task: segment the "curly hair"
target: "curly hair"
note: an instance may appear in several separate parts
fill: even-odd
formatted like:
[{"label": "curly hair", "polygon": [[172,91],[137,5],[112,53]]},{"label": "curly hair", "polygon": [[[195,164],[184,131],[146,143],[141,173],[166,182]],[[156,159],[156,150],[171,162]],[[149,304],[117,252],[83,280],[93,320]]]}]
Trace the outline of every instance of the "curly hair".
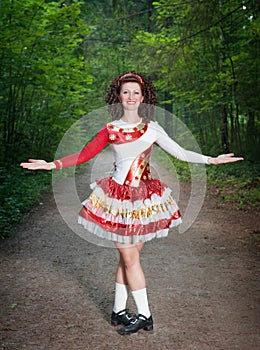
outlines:
[{"label": "curly hair", "polygon": [[139,84],[144,98],[142,103],[140,104],[138,112],[140,117],[148,121],[152,119],[154,112],[154,107],[157,101],[155,88],[151,81],[147,77],[141,73],[137,73],[133,71],[131,71],[119,75],[119,76],[114,77],[106,93],[105,97],[105,101],[108,105],[108,110],[113,119],[120,119],[123,115],[123,108],[119,97],[122,84],[128,82],[135,82]]}]

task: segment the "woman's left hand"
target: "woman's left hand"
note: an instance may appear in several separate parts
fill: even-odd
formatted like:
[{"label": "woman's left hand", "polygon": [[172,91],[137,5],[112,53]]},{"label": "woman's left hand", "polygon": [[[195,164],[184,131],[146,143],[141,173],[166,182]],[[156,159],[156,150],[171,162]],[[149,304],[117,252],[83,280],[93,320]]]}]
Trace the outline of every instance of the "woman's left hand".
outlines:
[{"label": "woman's left hand", "polygon": [[228,153],[230,154],[226,154],[218,155],[220,156],[213,158],[215,157],[210,157],[208,161],[208,164],[215,164],[215,165],[219,164],[223,164],[233,162],[244,160],[244,158],[242,157],[234,157],[234,154],[232,153]]}]

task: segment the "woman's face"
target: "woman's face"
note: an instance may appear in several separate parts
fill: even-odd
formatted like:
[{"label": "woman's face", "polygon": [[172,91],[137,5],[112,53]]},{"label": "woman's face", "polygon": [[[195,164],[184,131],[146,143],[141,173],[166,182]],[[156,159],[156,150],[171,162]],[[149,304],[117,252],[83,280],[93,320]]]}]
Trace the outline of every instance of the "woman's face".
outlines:
[{"label": "woman's face", "polygon": [[134,110],[138,109],[139,105],[143,101],[144,97],[142,93],[141,88],[139,84],[135,82],[128,82],[122,84],[119,97],[124,109],[130,110]]}]

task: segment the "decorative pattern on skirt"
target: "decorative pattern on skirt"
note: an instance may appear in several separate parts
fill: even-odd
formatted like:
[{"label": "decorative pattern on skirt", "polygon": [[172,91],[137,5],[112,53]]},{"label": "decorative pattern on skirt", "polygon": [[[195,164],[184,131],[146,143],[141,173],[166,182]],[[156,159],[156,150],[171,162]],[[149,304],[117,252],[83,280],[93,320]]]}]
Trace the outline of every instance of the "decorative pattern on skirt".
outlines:
[{"label": "decorative pattern on skirt", "polygon": [[79,218],[78,222],[91,232],[103,238],[122,243],[135,243],[150,240],[157,237],[164,237],[168,235],[169,228],[177,225],[181,223],[181,217],[178,206],[172,197],[170,188],[157,179],[153,179],[143,182],[141,181],[138,187],[132,187],[128,185],[121,185],[117,183],[110,177],[95,181],[91,186],[93,191],[89,198],[83,202],[83,206],[79,214]]}]

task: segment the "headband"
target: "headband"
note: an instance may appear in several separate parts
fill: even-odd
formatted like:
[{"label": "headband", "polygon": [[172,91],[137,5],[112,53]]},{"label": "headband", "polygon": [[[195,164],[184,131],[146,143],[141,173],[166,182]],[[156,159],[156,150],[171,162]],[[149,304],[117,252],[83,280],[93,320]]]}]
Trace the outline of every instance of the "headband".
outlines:
[{"label": "headband", "polygon": [[143,88],[144,84],[143,80],[138,74],[134,73],[127,73],[125,74],[119,78],[118,82],[118,86],[120,86],[120,84],[124,78],[130,77],[134,77],[141,85]]}]

